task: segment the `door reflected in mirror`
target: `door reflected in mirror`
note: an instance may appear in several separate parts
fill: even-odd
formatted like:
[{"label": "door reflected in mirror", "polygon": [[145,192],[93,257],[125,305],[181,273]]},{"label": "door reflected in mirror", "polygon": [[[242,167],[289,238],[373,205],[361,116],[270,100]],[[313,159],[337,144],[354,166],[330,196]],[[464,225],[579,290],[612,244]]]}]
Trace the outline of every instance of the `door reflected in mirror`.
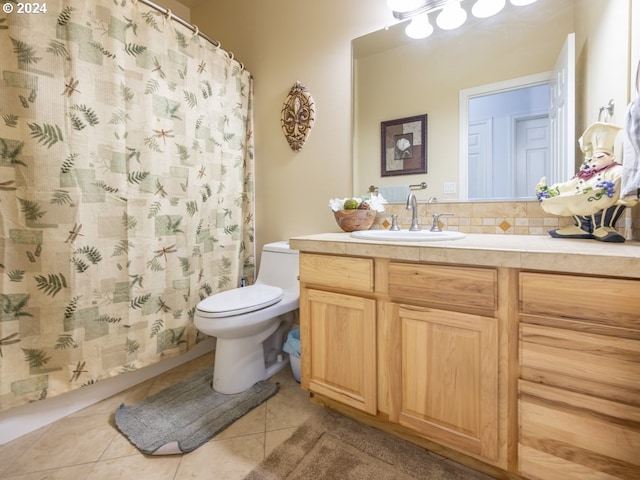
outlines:
[{"label": "door reflected in mirror", "polygon": [[542,176],[549,175],[551,162],[559,160],[551,158],[549,129],[550,83],[548,73],[464,90],[460,94],[460,200],[533,199],[535,186]]}]

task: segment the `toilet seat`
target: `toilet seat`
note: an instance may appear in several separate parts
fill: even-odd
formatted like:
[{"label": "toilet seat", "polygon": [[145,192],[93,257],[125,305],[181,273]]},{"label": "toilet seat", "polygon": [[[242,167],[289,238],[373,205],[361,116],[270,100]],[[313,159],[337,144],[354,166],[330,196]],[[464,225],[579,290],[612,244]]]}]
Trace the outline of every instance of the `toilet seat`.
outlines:
[{"label": "toilet seat", "polygon": [[272,305],[282,300],[284,293],[282,288],[274,286],[261,284],[255,284],[250,286],[241,288],[237,288],[221,292],[206,298],[199,303],[196,308],[202,317],[213,318],[225,317],[252,312]]}]

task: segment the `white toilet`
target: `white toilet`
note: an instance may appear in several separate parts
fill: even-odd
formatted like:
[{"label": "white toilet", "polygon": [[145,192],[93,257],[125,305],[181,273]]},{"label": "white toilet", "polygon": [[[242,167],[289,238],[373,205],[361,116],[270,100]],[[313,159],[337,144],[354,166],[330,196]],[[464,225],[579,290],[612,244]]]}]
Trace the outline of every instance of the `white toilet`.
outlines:
[{"label": "white toilet", "polygon": [[290,249],[288,242],[281,241],[264,245],[255,285],[225,291],[206,298],[197,304],[194,320],[195,326],[200,332],[217,338],[213,375],[213,390],[223,394],[234,394],[247,390],[257,382],[271,377],[289,364],[288,355],[282,349],[299,305],[299,255],[297,250]]}]

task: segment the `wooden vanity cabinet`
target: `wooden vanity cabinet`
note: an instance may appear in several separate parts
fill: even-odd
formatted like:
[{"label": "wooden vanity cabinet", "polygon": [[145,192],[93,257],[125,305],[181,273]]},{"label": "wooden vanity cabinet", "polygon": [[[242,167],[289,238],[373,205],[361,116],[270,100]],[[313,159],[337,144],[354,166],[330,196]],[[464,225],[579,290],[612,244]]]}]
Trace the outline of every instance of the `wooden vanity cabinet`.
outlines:
[{"label": "wooden vanity cabinet", "polygon": [[527,478],[543,480],[566,479],[640,479],[640,281],[631,279],[605,278],[530,272],[520,272],[520,358],[521,372],[518,386],[519,400],[519,472]]},{"label": "wooden vanity cabinet", "polygon": [[300,307],[302,366],[302,388],[373,415],[408,432],[503,468],[507,469],[507,383],[505,366],[509,364],[501,354],[508,342],[501,338],[498,301],[498,269],[398,262],[380,259],[302,253],[300,261],[301,298]]},{"label": "wooden vanity cabinet", "polygon": [[300,265],[301,295],[302,386],[340,410],[345,404],[354,408],[341,411],[476,468],[497,467],[502,479],[514,475],[531,480],[640,480],[640,279],[529,271],[505,267],[470,266],[302,252]]},{"label": "wooden vanity cabinet", "polygon": [[306,389],[368,413],[375,415],[377,409],[376,388],[376,301],[372,296],[374,287],[373,259],[309,254],[301,254],[300,260],[301,376],[301,386]]},{"label": "wooden vanity cabinet", "polygon": [[439,443],[452,446],[460,451],[476,455],[492,461],[497,460],[498,442],[498,345],[497,321],[492,318],[442,310],[416,307],[408,305],[397,305],[391,308],[394,335],[400,337],[395,341],[400,347],[400,353],[396,359],[394,388],[390,393],[394,398],[389,418]]},{"label": "wooden vanity cabinet", "polygon": [[388,266],[388,287],[389,303],[384,310],[386,315],[380,319],[381,328],[385,328],[385,338],[397,353],[389,352],[386,365],[379,369],[388,375],[388,414],[390,422],[396,422],[429,439],[497,465],[505,466],[505,455],[500,456],[499,431],[500,382],[499,363],[499,320],[495,317],[498,307],[497,269],[391,262]]}]

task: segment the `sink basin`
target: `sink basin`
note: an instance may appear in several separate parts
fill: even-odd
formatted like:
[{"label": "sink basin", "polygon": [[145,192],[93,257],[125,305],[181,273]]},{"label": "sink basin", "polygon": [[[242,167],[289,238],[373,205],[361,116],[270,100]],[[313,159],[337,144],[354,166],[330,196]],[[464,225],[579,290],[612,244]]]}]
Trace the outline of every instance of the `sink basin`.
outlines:
[{"label": "sink basin", "polygon": [[416,231],[402,230],[398,231],[382,230],[362,230],[351,232],[350,236],[354,238],[377,241],[386,241],[390,242],[395,241],[430,241],[453,240],[460,239],[465,237],[464,233],[453,231],[448,231],[434,232],[427,230]]}]

